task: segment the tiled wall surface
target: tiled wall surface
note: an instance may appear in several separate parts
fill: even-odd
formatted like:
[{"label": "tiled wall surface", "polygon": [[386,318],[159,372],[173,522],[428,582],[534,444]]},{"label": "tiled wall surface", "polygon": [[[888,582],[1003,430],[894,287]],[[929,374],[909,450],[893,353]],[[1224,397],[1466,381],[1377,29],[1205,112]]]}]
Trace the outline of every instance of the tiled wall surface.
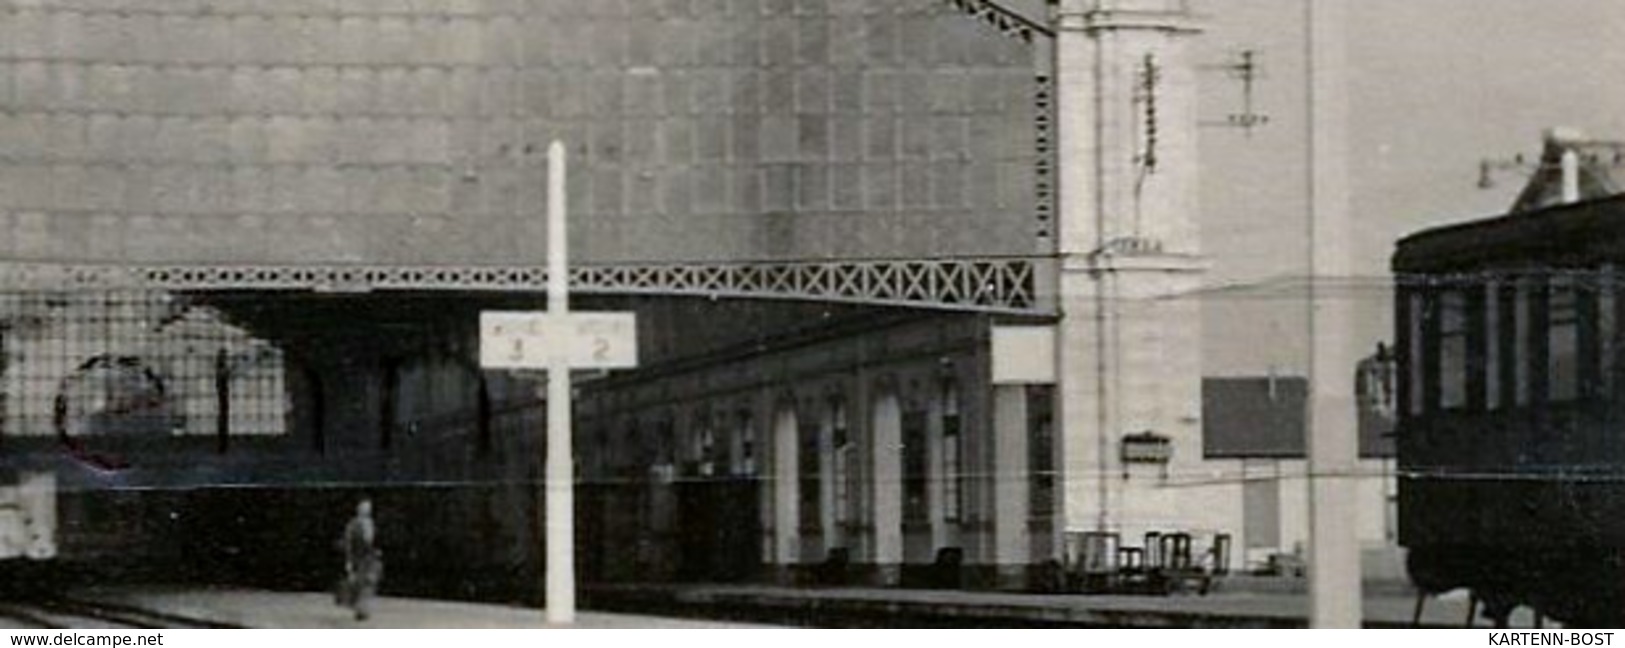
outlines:
[{"label": "tiled wall surface", "polygon": [[15,259],[238,262],[541,263],[544,144],[559,137],[569,145],[574,257],[586,261],[793,259],[1018,254],[1033,252],[1035,46],[1008,38],[934,0],[0,0],[0,257]]}]

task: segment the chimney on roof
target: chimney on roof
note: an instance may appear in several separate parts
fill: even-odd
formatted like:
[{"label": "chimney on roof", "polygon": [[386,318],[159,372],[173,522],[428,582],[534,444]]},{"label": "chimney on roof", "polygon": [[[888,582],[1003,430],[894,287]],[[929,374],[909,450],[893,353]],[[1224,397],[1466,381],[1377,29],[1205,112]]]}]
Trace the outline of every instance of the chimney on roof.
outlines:
[{"label": "chimney on roof", "polygon": [[1613,176],[1613,170],[1625,168],[1625,141],[1589,139],[1578,129],[1557,127],[1543,131],[1543,148],[1539,159],[1531,165],[1522,154],[1508,160],[1486,160],[1481,163],[1480,187],[1494,186],[1489,176],[1490,172],[1500,170],[1528,171],[1530,178],[1510,209],[1510,213],[1527,212],[1625,193],[1621,185]]},{"label": "chimney on roof", "polygon": [[1560,204],[1571,204],[1580,201],[1580,174],[1578,146],[1583,140],[1583,135],[1578,129],[1563,127],[1548,129],[1544,135],[1547,146],[1561,149],[1561,181]]}]

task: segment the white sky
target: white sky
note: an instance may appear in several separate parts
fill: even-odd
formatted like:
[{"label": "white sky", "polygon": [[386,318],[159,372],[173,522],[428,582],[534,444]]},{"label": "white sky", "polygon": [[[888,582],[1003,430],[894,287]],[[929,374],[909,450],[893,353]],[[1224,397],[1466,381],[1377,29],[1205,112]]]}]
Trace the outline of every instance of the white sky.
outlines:
[{"label": "white sky", "polygon": [[[1349,0],[1353,217],[1356,224],[1355,273],[1382,274],[1395,238],[1426,227],[1505,211],[1525,179],[1516,173],[1502,173],[1494,190],[1477,189],[1479,159],[1538,153],[1542,129],[1559,125],[1578,127],[1594,138],[1625,139],[1625,3],[1613,0]],[[1303,212],[1303,0],[1201,0],[1194,6],[1210,20],[1200,48],[1209,62],[1222,62],[1228,53],[1249,47],[1262,50],[1267,77],[1258,88],[1259,104],[1273,121],[1250,138],[1228,129],[1204,129],[1202,139],[1204,240],[1215,262],[1215,283],[1303,272],[1299,246]],[[1203,113],[1218,119],[1239,105],[1239,85],[1215,71],[1203,74]]]},{"label": "white sky", "polygon": [[[1611,0],[1347,0],[1350,13],[1352,253],[1355,276],[1384,276],[1395,239],[1425,228],[1504,212],[1527,179],[1518,173],[1501,173],[1493,190],[1477,188],[1480,159],[1539,154],[1542,130],[1559,125],[1577,127],[1594,138],[1625,139],[1625,8],[1625,2]],[[1211,285],[1249,284],[1304,274],[1304,185],[1303,0],[1197,0],[1193,6],[1209,20],[1199,46],[1204,63],[1219,63],[1243,48],[1261,49],[1266,76],[1257,88],[1257,105],[1272,121],[1248,137],[1236,129],[1204,128],[1201,135],[1203,238],[1214,267],[1208,278]],[[1208,293],[1205,323],[1205,361],[1208,374],[1257,374],[1270,368],[1295,372],[1302,361],[1303,303],[1290,295],[1243,292]],[[1390,297],[1378,282],[1355,292],[1359,346],[1366,349],[1389,334]],[[1216,71],[1201,74],[1203,119],[1220,119],[1240,106],[1240,85]]]}]

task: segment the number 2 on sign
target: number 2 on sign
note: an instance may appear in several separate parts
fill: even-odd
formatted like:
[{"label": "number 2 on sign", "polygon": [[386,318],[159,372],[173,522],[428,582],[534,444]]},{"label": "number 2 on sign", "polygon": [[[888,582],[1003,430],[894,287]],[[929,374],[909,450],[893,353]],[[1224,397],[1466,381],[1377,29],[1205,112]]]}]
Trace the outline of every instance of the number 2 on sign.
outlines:
[{"label": "number 2 on sign", "polygon": [[593,345],[594,345],[593,360],[600,361],[606,360],[609,347],[609,341],[603,337],[594,338]]}]

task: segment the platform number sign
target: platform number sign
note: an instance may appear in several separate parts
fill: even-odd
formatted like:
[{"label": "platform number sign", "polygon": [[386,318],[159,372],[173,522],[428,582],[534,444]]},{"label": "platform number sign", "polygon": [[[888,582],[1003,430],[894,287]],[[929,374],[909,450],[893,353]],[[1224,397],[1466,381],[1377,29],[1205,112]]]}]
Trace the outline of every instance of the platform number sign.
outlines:
[{"label": "platform number sign", "polygon": [[480,365],[487,369],[542,369],[557,361],[576,369],[611,369],[635,367],[637,361],[636,328],[635,315],[630,312],[573,312],[560,316],[539,312],[486,311],[480,314]]}]

